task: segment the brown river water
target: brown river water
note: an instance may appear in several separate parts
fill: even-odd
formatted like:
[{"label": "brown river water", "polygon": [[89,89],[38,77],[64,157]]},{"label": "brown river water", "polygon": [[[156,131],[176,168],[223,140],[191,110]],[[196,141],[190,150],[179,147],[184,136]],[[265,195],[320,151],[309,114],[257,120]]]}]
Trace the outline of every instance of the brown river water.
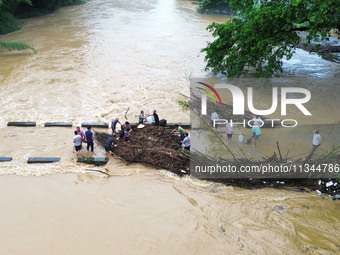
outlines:
[{"label": "brown river water", "polygon": [[[158,171],[139,165],[127,166],[112,158],[105,168],[109,169],[110,178],[85,170],[98,168],[76,163],[72,142],[74,128],[42,127],[45,122],[71,122],[75,125],[85,122],[108,122],[117,115],[123,120],[126,109],[128,121],[135,122],[141,108],[149,113],[156,108],[160,117],[172,122],[190,120],[188,112],[183,112],[176,101],[185,99],[180,94],[189,95],[190,76],[217,80],[211,73],[204,71],[204,56],[200,51],[211,38],[205,27],[213,21],[224,22],[228,17],[196,14],[192,1],[118,0],[91,0],[87,4],[60,9],[57,13],[22,21],[24,29],[1,37],[0,40],[24,41],[34,46],[39,53],[0,51],[0,120],[1,156],[12,156],[14,161],[0,163],[0,229],[0,254],[340,254],[340,203],[325,196],[318,196],[316,192],[304,193],[281,189],[246,190],[188,178],[180,178],[165,171]],[[287,77],[335,78],[339,76],[340,66],[298,49],[293,59],[283,62]],[[58,156],[62,159],[58,164],[27,165],[26,160],[32,156]],[[302,144],[293,140],[290,147],[302,146],[302,150],[309,148],[313,127],[307,118],[302,124],[308,126],[306,134],[297,132],[306,141]],[[36,121],[37,127],[7,127],[8,121]],[[338,103],[339,90],[334,83],[323,89]],[[322,114],[318,124],[333,124],[331,114]],[[273,151],[265,141],[257,148],[265,155]],[[104,156],[104,150],[96,145],[95,156]],[[288,131],[282,135],[284,140],[290,139]],[[340,108],[336,103],[332,112]],[[318,109],[316,102],[311,109]],[[340,138],[333,134],[332,140]],[[220,223],[226,231],[221,232]]]}]

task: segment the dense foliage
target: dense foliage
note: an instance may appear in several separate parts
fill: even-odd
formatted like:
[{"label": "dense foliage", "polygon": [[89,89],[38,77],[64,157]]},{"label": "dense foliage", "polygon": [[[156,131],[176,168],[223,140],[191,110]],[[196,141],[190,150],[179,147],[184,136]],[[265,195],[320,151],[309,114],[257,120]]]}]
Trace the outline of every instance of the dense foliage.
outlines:
[{"label": "dense foliage", "polygon": [[212,23],[207,28],[216,39],[208,44],[202,51],[206,53],[207,69],[211,69],[216,74],[220,72],[230,77],[238,77],[245,73],[251,68],[255,72],[255,76],[264,77],[269,77],[278,72],[282,72],[282,58],[290,59],[294,53],[296,45],[301,41],[298,31],[306,31],[307,35],[307,42],[314,40],[319,41],[328,39],[331,33],[339,35],[340,27],[340,0],[261,0],[255,4],[252,0],[230,0],[231,8],[238,12],[238,16],[223,24]]},{"label": "dense foliage", "polygon": [[16,30],[20,29],[20,26],[18,22],[13,16],[11,13],[7,12],[1,12],[0,10],[0,34],[4,34],[9,33]]},{"label": "dense foliage", "polygon": [[211,13],[226,14],[231,12],[231,9],[229,3],[230,0],[199,0],[199,6],[197,10],[198,12],[203,13]]},{"label": "dense foliage", "polygon": [[20,26],[16,19],[15,19],[13,15],[15,10],[16,10],[21,3],[23,3],[27,5],[31,5],[31,4],[30,0],[0,0],[0,34],[4,34],[20,29]]},{"label": "dense foliage", "polygon": [[84,3],[84,0],[0,0],[0,34],[4,34],[20,29],[20,27],[17,21],[14,17],[19,18],[25,18],[30,17],[37,16],[55,11],[62,6],[66,6],[76,4]]},{"label": "dense foliage", "polygon": [[26,18],[43,15],[44,14],[52,12],[58,9],[63,6],[67,6],[71,5],[84,3],[84,0],[31,0],[32,4],[31,5],[23,2],[19,4],[15,10],[14,11],[15,16],[21,18]]}]

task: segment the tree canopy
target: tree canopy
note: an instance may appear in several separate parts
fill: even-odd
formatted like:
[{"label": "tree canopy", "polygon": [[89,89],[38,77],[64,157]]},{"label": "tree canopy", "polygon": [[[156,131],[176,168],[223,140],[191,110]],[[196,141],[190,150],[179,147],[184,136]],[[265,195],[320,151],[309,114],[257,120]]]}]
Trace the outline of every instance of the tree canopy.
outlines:
[{"label": "tree canopy", "polygon": [[223,24],[213,23],[206,28],[216,39],[212,42],[208,43],[206,48],[201,51],[206,53],[205,59],[207,62],[206,69],[211,69],[216,74],[220,72],[230,77],[238,77],[250,70],[254,71],[256,77],[269,77],[282,71],[282,58],[290,59],[294,53],[296,47],[302,40],[298,33],[304,31],[307,33],[306,42],[328,40],[331,34],[340,36],[340,0],[260,0],[255,3],[251,0],[231,0],[230,4],[233,10],[237,11],[239,17],[235,17]]},{"label": "tree canopy", "polygon": [[230,0],[198,0],[199,6],[197,10],[198,12],[203,13],[209,13],[226,14],[230,14],[231,11],[229,3]]}]

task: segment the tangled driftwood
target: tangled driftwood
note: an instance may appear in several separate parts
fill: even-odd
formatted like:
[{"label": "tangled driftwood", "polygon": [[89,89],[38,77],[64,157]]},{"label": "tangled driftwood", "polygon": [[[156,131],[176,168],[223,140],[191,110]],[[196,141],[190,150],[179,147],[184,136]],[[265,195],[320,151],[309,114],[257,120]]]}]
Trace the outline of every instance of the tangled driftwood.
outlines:
[{"label": "tangled driftwood", "polygon": [[[190,156],[188,152],[182,149],[179,143],[179,137],[175,134],[171,134],[171,130],[161,127],[156,127],[150,125],[141,129],[135,128],[131,134],[130,141],[128,142],[123,139],[116,141],[116,147],[112,148],[112,152],[121,159],[128,163],[140,163],[160,169],[165,169],[178,174],[182,174],[182,170],[188,169],[190,164]],[[110,134],[102,132],[97,132],[96,137],[100,145],[104,146],[106,139],[112,135]]]}]

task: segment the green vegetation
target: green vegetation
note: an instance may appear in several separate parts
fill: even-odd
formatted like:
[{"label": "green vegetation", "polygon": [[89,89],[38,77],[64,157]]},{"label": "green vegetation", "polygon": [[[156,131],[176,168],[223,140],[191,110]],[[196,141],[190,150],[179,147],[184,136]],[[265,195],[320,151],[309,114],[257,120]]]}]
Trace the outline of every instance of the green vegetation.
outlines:
[{"label": "green vegetation", "polygon": [[2,47],[8,49],[9,51],[18,50],[18,51],[23,50],[29,49],[36,53],[36,49],[29,45],[23,42],[12,42],[0,41],[0,48]]},{"label": "green vegetation", "polygon": [[[17,30],[21,28],[21,27],[16,19],[14,18],[13,13],[16,9],[21,3],[25,3],[27,5],[31,5],[31,2],[28,0],[0,0],[0,34],[4,34],[12,32]],[[0,48],[5,48],[11,51],[14,50],[19,50],[30,49],[36,52],[36,50],[31,46],[25,43],[21,42],[12,42],[0,41]]]},{"label": "green vegetation", "polygon": [[[12,32],[20,29],[21,27],[18,22],[16,18],[25,18],[37,16],[52,12],[56,10],[62,6],[66,6],[76,4],[80,4],[86,2],[83,0],[0,0],[0,35]],[[9,51],[16,50],[22,50],[31,49],[35,53],[37,52],[33,47],[23,42],[12,42],[0,41],[0,48],[2,47],[8,49]]]},{"label": "green vegetation", "polygon": [[[250,70],[253,72],[255,77],[269,77],[282,71],[282,58],[290,59],[293,55],[296,47],[302,40],[298,33],[303,31],[307,33],[306,42],[328,40],[332,33],[340,37],[340,1],[338,0],[263,0],[256,2],[245,0],[230,0],[230,4],[233,10],[237,11],[238,16],[223,24],[213,23],[206,28],[216,39],[208,44],[202,51],[206,53],[206,69],[211,69],[215,74],[220,73],[227,75],[229,77],[238,77],[246,73]],[[318,53],[317,46],[309,51]]]},{"label": "green vegetation", "polygon": [[181,106],[183,111],[189,110],[189,100],[185,101],[181,100],[178,100],[178,104]]},{"label": "green vegetation", "polygon": [[[1,26],[5,27],[6,29],[1,29],[0,33],[3,34],[14,31],[20,28],[19,26],[13,26],[13,23],[17,23],[14,21],[14,17],[19,18],[26,18],[38,16],[46,14],[55,11],[61,7],[66,6],[85,3],[85,0],[0,0],[0,21]],[[7,29],[7,25],[8,27],[12,27],[15,29]]]},{"label": "green vegetation", "polygon": [[49,1],[43,0],[31,0],[32,4],[31,5],[23,2],[19,5],[17,7],[14,12],[16,17],[21,18],[27,18],[39,16],[56,11],[57,10],[61,7],[64,6],[68,6],[72,5],[85,3],[85,1],[83,0],[47,0]]},{"label": "green vegetation", "polygon": [[200,13],[210,13],[225,14],[229,14],[231,13],[231,9],[229,4],[230,0],[198,0],[199,4],[199,6],[197,10]]},{"label": "green vegetation", "polygon": [[4,34],[12,32],[21,28],[19,24],[13,15],[16,9],[21,3],[25,3],[27,5],[31,5],[31,2],[28,0],[0,0],[0,34]]},{"label": "green vegetation", "polygon": [[7,12],[1,12],[0,10],[0,34],[4,34],[9,33],[13,31],[17,30],[21,28],[18,22],[14,17],[13,15]]}]

